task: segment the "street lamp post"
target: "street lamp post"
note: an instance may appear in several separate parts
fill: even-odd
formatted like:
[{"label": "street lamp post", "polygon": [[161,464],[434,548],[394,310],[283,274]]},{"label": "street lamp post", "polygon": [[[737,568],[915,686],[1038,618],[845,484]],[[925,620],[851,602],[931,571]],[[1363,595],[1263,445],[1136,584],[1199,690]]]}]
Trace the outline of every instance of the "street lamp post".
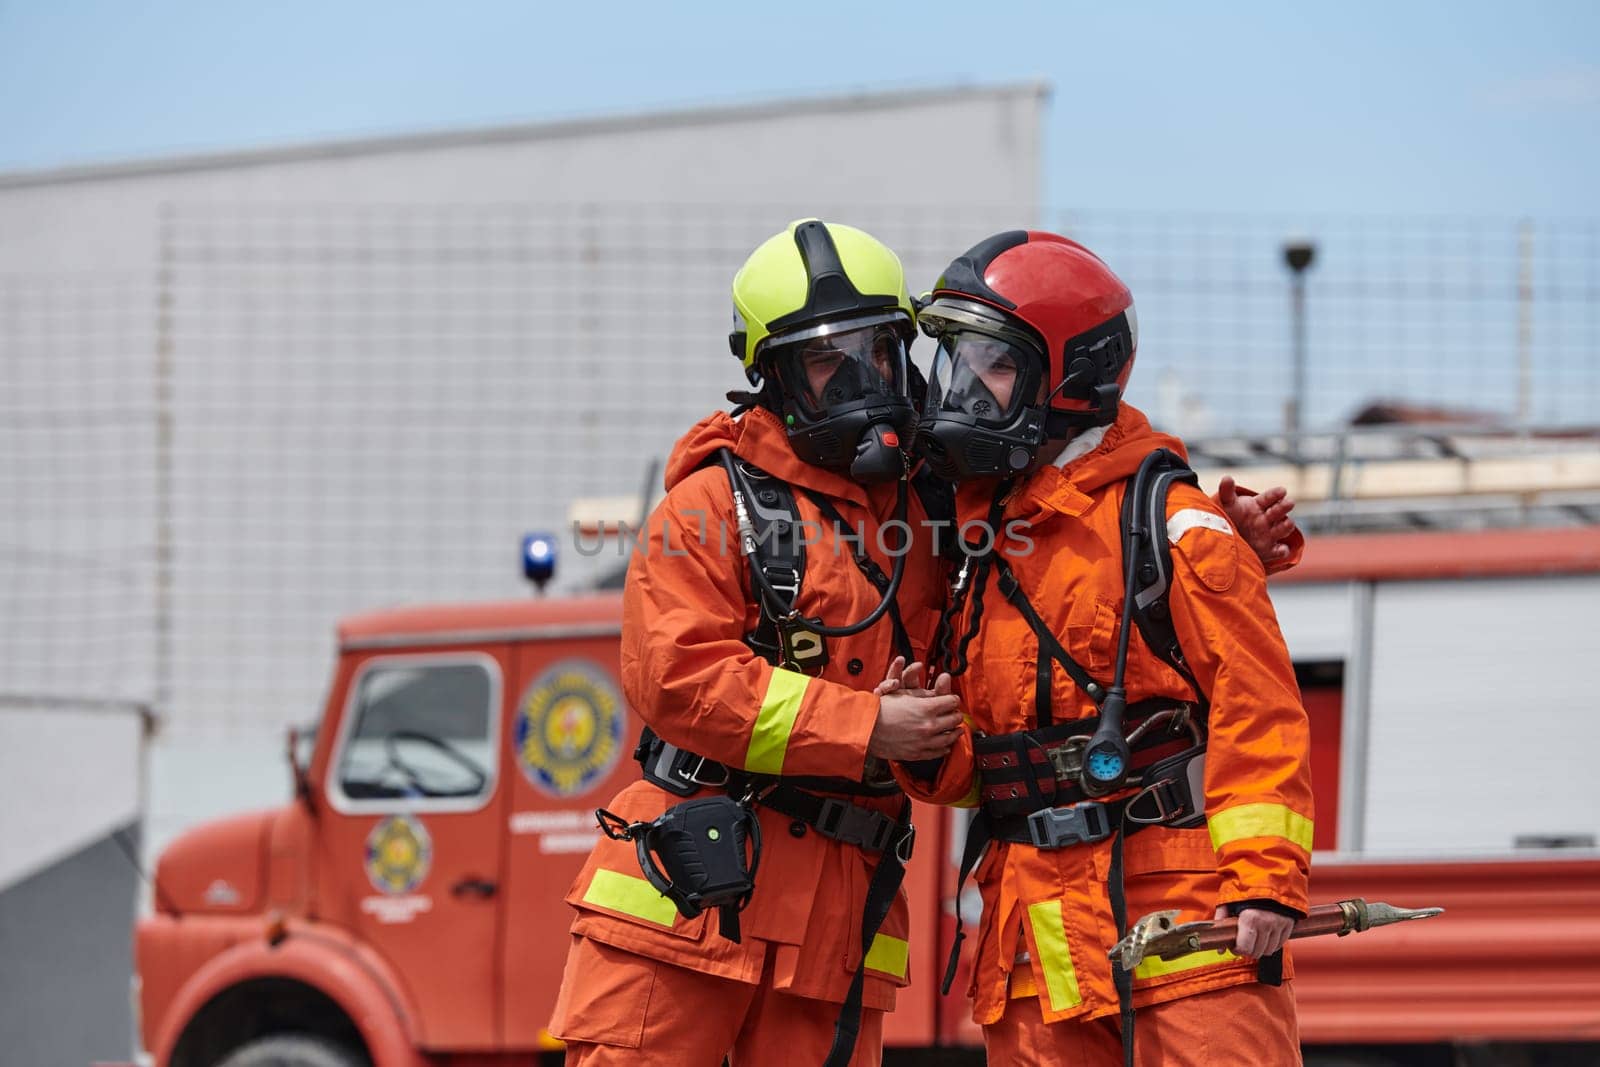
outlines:
[{"label": "street lamp post", "polygon": [[1305,275],[1315,259],[1316,246],[1310,240],[1290,240],[1283,245],[1284,261],[1291,273],[1292,384],[1291,394],[1286,403],[1285,427],[1290,455],[1297,464],[1302,461],[1301,439],[1306,389],[1307,354],[1306,347]]}]

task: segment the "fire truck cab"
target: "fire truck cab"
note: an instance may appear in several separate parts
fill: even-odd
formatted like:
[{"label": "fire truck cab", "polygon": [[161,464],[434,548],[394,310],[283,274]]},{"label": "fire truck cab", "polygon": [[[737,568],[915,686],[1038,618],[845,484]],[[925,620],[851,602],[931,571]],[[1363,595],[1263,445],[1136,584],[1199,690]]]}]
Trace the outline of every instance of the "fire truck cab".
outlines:
[{"label": "fire truck cab", "polygon": [[613,594],[574,599],[399,610],[348,619],[339,629],[340,658],[308,764],[294,766],[295,799],[281,809],[231,818],[192,830],[164,852],[154,873],[153,914],[139,923],[137,942],[144,1044],[162,1067],[277,1064],[286,1040],[316,1065],[534,1062],[539,1051],[558,1047],[544,1030],[560,979],[570,917],[562,898],[596,836],[593,808],[638,773],[630,755],[640,726],[623,701],[617,681],[621,599]]}]

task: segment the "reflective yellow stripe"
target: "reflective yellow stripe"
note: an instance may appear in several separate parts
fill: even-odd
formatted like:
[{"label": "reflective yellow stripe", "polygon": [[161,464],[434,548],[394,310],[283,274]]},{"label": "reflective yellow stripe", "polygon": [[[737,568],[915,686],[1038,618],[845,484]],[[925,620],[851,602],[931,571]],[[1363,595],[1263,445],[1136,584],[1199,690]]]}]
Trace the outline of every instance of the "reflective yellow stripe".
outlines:
[{"label": "reflective yellow stripe", "polygon": [[1309,852],[1313,842],[1313,821],[1294,812],[1284,805],[1271,803],[1257,803],[1233,807],[1208,816],[1208,826],[1214,849],[1220,850],[1224,845],[1239,840],[1272,836],[1286,839]]},{"label": "reflective yellow stripe", "polygon": [[1213,950],[1209,950],[1183,956],[1173,960],[1168,960],[1155,957],[1146,957],[1135,969],[1135,979],[1145,979],[1163,976],[1198,968],[1238,960],[1237,956],[1230,951],[1224,951],[1220,954]]},{"label": "reflective yellow stripe", "polygon": [[672,926],[677,914],[676,907],[645,880],[607,869],[597,869],[594,874],[590,885],[582,899],[586,903],[630,915],[667,927]]},{"label": "reflective yellow stripe", "polygon": [[753,773],[778,775],[782,773],[789,738],[805,691],[810,681],[808,676],[780,668],[774,668],[752,732],[744,766]]},{"label": "reflective yellow stripe", "polygon": [[1038,902],[1028,907],[1029,922],[1033,932],[1038,961],[1043,969],[1052,1011],[1063,1011],[1076,1006],[1082,1002],[1074,967],[1068,949],[1060,900]]},{"label": "reflective yellow stripe", "polygon": [[864,968],[903,978],[907,975],[909,942],[880,933],[875,935],[864,962]]}]

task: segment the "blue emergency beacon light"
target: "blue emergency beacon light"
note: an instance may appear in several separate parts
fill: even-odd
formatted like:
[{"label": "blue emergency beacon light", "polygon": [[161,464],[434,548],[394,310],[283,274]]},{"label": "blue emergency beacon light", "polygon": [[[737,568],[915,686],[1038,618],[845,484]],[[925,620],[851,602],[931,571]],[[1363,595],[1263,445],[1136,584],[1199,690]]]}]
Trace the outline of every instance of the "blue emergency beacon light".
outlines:
[{"label": "blue emergency beacon light", "polygon": [[544,587],[553,575],[556,561],[556,543],[554,537],[546,533],[535,532],[525,535],[522,542],[522,563],[525,577],[534,584],[537,590],[542,594]]}]

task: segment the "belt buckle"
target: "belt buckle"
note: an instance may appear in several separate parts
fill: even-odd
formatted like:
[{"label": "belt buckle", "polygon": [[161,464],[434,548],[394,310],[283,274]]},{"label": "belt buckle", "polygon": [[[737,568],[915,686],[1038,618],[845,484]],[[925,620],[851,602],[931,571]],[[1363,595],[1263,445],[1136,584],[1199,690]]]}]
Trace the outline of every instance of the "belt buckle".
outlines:
[{"label": "belt buckle", "polygon": [[[713,788],[726,786],[730,780],[731,773],[726,766],[704,756],[696,755],[693,761],[685,764],[678,772],[678,776],[687,781],[694,784]],[[721,779],[714,779],[703,777],[707,764],[714,764],[722,769]]]},{"label": "belt buckle", "polygon": [[1053,850],[1085,843],[1095,843],[1109,837],[1111,831],[1104,804],[1096,801],[1086,801],[1066,807],[1043,808],[1030,814],[1027,821],[1031,844],[1042,850]]},{"label": "belt buckle", "polygon": [[902,865],[908,864],[913,856],[916,833],[916,827],[912,824],[908,824],[904,833],[895,844],[894,848],[895,854]]},{"label": "belt buckle", "polygon": [[1077,780],[1081,778],[1083,765],[1083,755],[1089,739],[1085,737],[1073,737],[1060,744],[1047,747],[1045,752],[1058,778],[1066,780]]},{"label": "belt buckle", "polygon": [[832,797],[825,797],[817,821],[817,829],[826,836],[870,851],[881,852],[891,844],[891,836],[895,823],[874,810]]}]

